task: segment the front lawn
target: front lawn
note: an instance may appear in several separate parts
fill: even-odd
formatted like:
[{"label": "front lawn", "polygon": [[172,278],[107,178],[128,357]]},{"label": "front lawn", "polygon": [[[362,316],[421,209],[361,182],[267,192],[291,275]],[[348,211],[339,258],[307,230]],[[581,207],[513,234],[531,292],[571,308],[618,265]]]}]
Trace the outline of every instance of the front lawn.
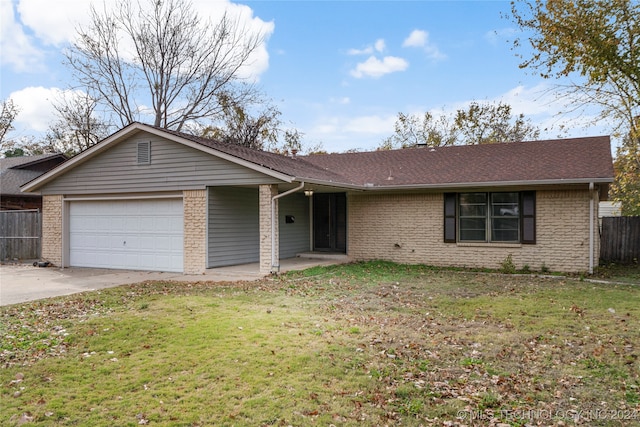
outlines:
[{"label": "front lawn", "polygon": [[310,269],[256,282],[220,284],[151,282],[0,308],[0,425],[174,426],[435,425],[611,425],[640,425],[640,286],[592,283],[580,280],[450,271],[377,262]]}]

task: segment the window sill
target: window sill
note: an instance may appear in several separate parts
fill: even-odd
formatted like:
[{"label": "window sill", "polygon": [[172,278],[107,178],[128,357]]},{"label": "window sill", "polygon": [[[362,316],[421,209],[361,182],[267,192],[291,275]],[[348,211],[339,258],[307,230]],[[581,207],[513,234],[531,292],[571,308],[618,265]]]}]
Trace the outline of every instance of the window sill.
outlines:
[{"label": "window sill", "polygon": [[521,248],[523,244],[519,243],[498,243],[500,242],[495,243],[477,242],[457,242],[457,247],[480,247],[503,248]]}]

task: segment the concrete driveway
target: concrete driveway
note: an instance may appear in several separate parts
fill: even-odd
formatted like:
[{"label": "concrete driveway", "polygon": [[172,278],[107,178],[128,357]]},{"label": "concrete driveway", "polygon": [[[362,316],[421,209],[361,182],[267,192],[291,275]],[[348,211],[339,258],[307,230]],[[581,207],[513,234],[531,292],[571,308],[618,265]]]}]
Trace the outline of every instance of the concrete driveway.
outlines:
[{"label": "concrete driveway", "polygon": [[[0,265],[0,305],[8,305],[37,300],[57,296],[66,295],[128,284],[140,283],[149,280],[162,280],[192,282],[205,281],[223,282],[252,281],[265,277],[259,273],[259,265],[255,263],[221,268],[209,269],[202,275],[185,275],[181,273],[152,272],[121,270],[85,268],[63,268],[49,267],[45,268],[35,267],[31,264],[6,264]],[[281,271],[299,270],[319,265],[326,265],[347,262],[347,258],[335,259],[325,259],[292,258],[285,260],[281,260]]]}]

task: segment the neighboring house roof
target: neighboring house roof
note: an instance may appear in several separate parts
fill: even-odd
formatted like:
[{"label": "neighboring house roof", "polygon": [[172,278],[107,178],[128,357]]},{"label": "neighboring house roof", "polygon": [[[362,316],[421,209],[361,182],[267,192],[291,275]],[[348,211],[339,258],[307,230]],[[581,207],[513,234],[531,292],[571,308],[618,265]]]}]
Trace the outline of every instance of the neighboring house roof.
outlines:
[{"label": "neighboring house roof", "polygon": [[22,193],[19,187],[38,177],[55,166],[63,162],[67,159],[64,155],[56,153],[54,154],[45,154],[39,155],[4,158],[0,158],[0,194],[6,196],[17,195],[30,197],[34,195]]},{"label": "neighboring house roof", "polygon": [[108,149],[110,145],[115,144],[139,132],[148,132],[200,150],[288,182],[295,181],[365,190],[404,188],[438,188],[489,185],[509,185],[603,183],[612,182],[614,177],[609,136],[469,146],[459,146],[316,155],[292,157],[248,148],[234,144],[221,142],[138,123],[133,123],[71,159],[59,167],[23,186],[24,191],[33,191],[75,166]]}]

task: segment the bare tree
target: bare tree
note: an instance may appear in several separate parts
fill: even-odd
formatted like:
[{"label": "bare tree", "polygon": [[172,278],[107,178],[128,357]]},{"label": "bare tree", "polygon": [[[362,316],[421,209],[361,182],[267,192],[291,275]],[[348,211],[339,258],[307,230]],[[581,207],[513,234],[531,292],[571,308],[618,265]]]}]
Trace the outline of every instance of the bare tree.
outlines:
[{"label": "bare tree", "polygon": [[12,99],[2,100],[0,114],[0,147],[5,143],[5,137],[7,133],[13,130],[13,122],[15,118],[19,112],[19,109],[14,103]]},{"label": "bare tree", "polygon": [[72,92],[53,104],[56,111],[57,119],[49,125],[49,129],[45,138],[48,144],[57,148],[57,150],[70,155],[80,152],[90,147],[109,135],[111,128],[111,124],[95,114],[98,103],[92,96],[83,92]]},{"label": "bare tree", "polygon": [[253,96],[253,86],[243,83],[240,74],[241,68],[249,65],[253,54],[262,44],[264,36],[243,26],[239,20],[226,14],[216,23],[201,19],[193,10],[189,0],[118,0],[114,13],[107,12],[106,2],[103,11],[91,8],[91,25],[78,29],[79,38],[67,52],[67,61],[81,85],[96,91],[100,96],[99,100],[113,112],[122,126],[138,120],[146,105],[151,105],[153,125],[169,129],[181,130],[187,123],[214,117],[222,112],[218,96],[232,97],[233,103],[240,104]]}]

